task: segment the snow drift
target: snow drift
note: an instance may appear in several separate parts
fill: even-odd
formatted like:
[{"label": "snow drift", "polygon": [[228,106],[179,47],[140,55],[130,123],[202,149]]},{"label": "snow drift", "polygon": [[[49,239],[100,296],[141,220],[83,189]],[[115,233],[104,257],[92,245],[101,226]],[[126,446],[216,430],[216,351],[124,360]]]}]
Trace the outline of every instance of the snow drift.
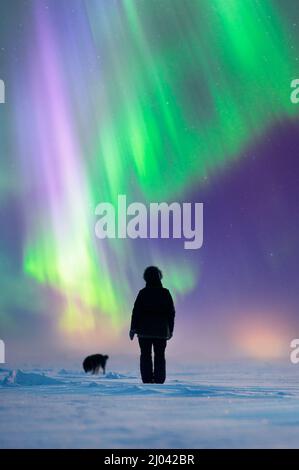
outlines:
[{"label": "snow drift", "polygon": [[2,386],[15,386],[20,385],[24,386],[51,385],[57,385],[63,383],[56,379],[47,376],[43,374],[32,373],[25,373],[20,370],[13,370],[6,376],[2,382]]}]

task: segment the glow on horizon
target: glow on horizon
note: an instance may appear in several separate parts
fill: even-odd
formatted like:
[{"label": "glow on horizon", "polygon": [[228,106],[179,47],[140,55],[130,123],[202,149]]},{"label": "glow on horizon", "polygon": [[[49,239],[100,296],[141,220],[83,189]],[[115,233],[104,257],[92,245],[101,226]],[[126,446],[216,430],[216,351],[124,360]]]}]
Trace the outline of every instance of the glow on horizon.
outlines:
[{"label": "glow on horizon", "polygon": [[272,359],[278,359],[287,356],[288,352],[289,339],[289,335],[281,323],[276,320],[267,311],[265,316],[260,315],[258,316],[249,311],[247,320],[237,323],[237,327],[234,329],[233,340],[237,348],[243,356],[250,358],[259,360]]}]

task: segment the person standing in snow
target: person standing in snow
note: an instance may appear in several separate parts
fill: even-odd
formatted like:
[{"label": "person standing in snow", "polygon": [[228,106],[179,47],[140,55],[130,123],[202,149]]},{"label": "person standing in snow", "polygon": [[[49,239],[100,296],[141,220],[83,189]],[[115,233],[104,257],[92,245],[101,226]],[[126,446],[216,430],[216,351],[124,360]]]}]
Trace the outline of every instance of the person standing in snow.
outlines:
[{"label": "person standing in snow", "polygon": [[[167,342],[173,335],[175,312],[173,300],[169,290],[163,287],[161,282],[162,276],[160,269],[154,266],[150,266],[145,269],[143,277],[147,285],[140,290],[135,301],[133,310],[129,335],[132,341],[135,334],[137,334],[141,352],[140,361],[140,370],[143,383],[164,383],[166,376],[166,370],[165,351]],[[152,359],[152,348],[154,352],[154,365]]]}]

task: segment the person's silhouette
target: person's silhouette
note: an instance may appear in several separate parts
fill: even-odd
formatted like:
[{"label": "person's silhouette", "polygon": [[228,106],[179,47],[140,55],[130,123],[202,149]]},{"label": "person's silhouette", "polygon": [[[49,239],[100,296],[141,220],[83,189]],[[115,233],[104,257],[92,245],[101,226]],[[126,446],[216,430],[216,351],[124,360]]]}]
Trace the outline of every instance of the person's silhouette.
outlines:
[{"label": "person's silhouette", "polygon": [[[145,269],[143,277],[146,283],[145,289],[140,290],[134,304],[129,335],[132,341],[135,334],[137,334],[141,351],[140,362],[140,370],[143,383],[164,383],[166,376],[165,350],[167,342],[172,336],[174,327],[175,310],[172,297],[168,289],[164,288],[161,283],[162,273],[156,266],[150,266]],[[154,351],[154,368],[152,360],[152,347]]]}]

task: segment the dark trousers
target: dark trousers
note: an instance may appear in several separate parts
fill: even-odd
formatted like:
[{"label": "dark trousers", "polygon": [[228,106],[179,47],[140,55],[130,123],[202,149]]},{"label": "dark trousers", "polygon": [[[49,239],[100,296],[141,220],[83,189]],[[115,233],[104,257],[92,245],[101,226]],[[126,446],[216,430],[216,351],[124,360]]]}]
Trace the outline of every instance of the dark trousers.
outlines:
[{"label": "dark trousers", "polygon": [[[164,383],[166,376],[165,347],[167,343],[166,339],[150,338],[139,338],[139,343],[141,352],[140,361],[140,367],[141,375],[143,383]],[[154,351],[154,366],[153,368],[152,353],[152,347]]]}]

